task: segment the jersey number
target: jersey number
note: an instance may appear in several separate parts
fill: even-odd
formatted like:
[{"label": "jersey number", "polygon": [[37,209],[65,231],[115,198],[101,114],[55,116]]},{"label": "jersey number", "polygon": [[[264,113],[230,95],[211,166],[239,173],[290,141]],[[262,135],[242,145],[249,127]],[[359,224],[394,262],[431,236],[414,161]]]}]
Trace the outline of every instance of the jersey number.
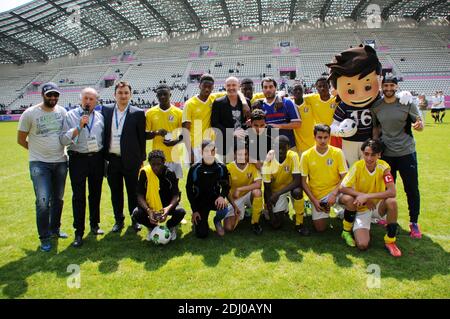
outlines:
[{"label": "jersey number", "polygon": [[[365,110],[361,112],[357,111],[353,111],[350,115],[356,123],[358,127],[360,122],[361,122],[363,126],[370,126],[372,123],[371,111],[368,109]],[[360,113],[360,117],[359,119],[359,115]]]}]

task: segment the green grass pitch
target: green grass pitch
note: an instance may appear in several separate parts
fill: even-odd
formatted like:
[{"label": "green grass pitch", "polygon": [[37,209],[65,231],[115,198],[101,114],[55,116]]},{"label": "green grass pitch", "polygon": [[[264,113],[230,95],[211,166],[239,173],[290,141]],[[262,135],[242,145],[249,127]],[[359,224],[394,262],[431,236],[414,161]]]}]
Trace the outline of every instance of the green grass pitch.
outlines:
[{"label": "green grass pitch", "polygon": [[[5,298],[281,298],[449,298],[450,292],[450,123],[434,124],[428,118],[424,133],[415,133],[417,144],[422,205],[420,222],[424,236],[422,240],[411,240],[408,235],[408,215],[405,197],[400,178],[398,183],[399,223],[401,228],[398,243],[404,255],[395,260],[385,250],[383,244],[384,228],[373,224],[371,249],[364,253],[346,246],[340,237],[341,222],[332,218],[330,230],[323,234],[313,233],[311,237],[304,238],[295,233],[291,223],[285,224],[282,230],[273,231],[263,223],[264,233],[259,237],[253,234],[247,221],[240,225],[235,233],[220,238],[213,232],[207,240],[196,239],[191,230],[190,213],[182,180],[179,187],[183,190],[182,204],[188,211],[188,224],[182,226],[177,240],[166,246],[159,247],[145,241],[146,229],[137,235],[129,228],[130,220],[127,215],[125,229],[120,235],[109,232],[114,222],[108,184],[104,180],[101,207],[101,226],[107,234],[96,238],[88,234],[81,249],[71,248],[73,236],[70,178],[67,179],[61,229],[70,234],[70,239],[61,239],[50,253],[39,252],[35,220],[34,195],[28,169],[28,153],[16,143],[17,123],[0,123],[0,152],[1,156],[0,189],[0,297]],[[68,265],[79,265],[80,288],[72,288]],[[380,275],[379,288],[370,288],[374,275],[368,272],[373,267],[379,267]]]}]

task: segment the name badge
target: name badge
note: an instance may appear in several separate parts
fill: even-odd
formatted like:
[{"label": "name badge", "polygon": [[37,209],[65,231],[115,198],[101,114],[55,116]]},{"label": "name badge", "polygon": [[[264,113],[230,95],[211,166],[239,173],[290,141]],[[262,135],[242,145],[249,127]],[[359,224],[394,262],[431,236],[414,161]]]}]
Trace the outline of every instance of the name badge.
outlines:
[{"label": "name badge", "polygon": [[113,134],[112,139],[111,148],[114,149],[120,149],[120,135],[116,135],[118,134],[114,135]]},{"label": "name badge", "polygon": [[87,141],[88,152],[98,152],[99,150],[99,148],[97,142],[96,137],[89,137]]}]

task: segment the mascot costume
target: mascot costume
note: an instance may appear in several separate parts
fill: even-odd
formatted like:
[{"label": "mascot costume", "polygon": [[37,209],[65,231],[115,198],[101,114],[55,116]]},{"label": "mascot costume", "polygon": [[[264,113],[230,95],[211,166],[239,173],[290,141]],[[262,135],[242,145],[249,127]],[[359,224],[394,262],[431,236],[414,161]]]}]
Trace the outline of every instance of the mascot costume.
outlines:
[{"label": "mascot costume", "polygon": [[[331,126],[331,134],[334,136],[342,137],[342,149],[350,167],[355,162],[362,158],[361,146],[364,141],[372,137],[372,124],[371,107],[376,100],[380,99],[380,90],[382,78],[382,67],[375,50],[370,46],[366,45],[348,49],[335,56],[334,60],[325,66],[330,67],[330,73],[329,80],[332,86],[337,92],[336,100],[339,104],[335,110],[333,122]],[[397,95],[400,99],[400,103],[405,104],[411,102],[413,96],[408,92],[402,92]]]}]

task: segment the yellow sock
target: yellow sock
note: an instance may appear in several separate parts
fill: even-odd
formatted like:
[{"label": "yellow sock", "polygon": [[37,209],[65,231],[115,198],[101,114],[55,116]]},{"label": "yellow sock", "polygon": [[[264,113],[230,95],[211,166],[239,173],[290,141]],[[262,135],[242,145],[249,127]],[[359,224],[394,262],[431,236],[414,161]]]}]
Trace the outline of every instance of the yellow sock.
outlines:
[{"label": "yellow sock", "polygon": [[386,244],[390,244],[395,242],[396,241],[396,237],[390,238],[392,237],[390,237],[386,234],[384,237],[384,241]]},{"label": "yellow sock", "polygon": [[251,223],[253,224],[258,223],[263,209],[263,198],[261,197],[255,197],[253,198],[252,207],[252,216]]},{"label": "yellow sock", "polygon": [[343,222],[343,227],[344,231],[350,232],[352,230],[353,224],[352,222],[349,222],[344,219]]},{"label": "yellow sock", "polygon": [[295,213],[295,225],[297,226],[303,224],[304,214],[304,200],[303,198],[299,200],[297,200],[293,199],[293,205]]}]

